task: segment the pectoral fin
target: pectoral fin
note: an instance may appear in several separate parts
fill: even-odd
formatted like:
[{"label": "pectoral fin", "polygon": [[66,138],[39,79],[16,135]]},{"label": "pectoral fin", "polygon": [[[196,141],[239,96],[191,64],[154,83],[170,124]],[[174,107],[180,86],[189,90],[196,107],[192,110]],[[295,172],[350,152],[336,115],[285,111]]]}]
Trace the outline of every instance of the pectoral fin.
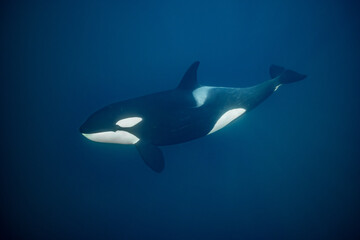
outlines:
[{"label": "pectoral fin", "polygon": [[162,151],[158,147],[146,142],[139,141],[136,145],[136,147],[145,163],[154,171],[160,173],[164,168],[164,159]]}]

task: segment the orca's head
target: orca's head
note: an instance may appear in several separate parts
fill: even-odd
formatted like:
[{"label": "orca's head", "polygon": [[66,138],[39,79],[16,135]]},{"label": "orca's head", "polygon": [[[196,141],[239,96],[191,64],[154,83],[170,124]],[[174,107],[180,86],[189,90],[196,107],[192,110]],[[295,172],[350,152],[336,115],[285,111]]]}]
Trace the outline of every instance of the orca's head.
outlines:
[{"label": "orca's head", "polygon": [[109,143],[126,144],[133,144],[137,143],[140,139],[136,134],[137,130],[143,119],[135,114],[124,113],[117,107],[113,105],[110,105],[98,111],[91,115],[79,129],[82,134],[83,135],[90,140],[97,142]]}]

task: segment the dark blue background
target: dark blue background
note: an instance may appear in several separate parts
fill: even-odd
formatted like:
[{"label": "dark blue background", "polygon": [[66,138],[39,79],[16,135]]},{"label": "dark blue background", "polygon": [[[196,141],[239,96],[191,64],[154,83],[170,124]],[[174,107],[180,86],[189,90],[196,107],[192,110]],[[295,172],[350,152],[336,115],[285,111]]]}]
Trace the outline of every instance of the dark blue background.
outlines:
[{"label": "dark blue background", "polygon": [[[0,8],[1,37],[0,41],[1,137],[1,235],[13,239],[286,239],[360,239],[360,149],[360,110],[359,7],[350,1],[331,0],[315,1],[256,1],[2,1]],[[219,133],[192,142],[163,148],[166,159],[166,170],[160,174],[153,173],[142,161],[134,147],[94,143],[86,140],[77,130],[89,114],[103,106],[116,101],[173,88],[177,85],[188,66],[195,60],[202,61],[197,75],[201,84],[240,87],[253,85],[268,79],[268,67],[272,62],[309,75],[305,81],[283,87],[256,109]]]}]

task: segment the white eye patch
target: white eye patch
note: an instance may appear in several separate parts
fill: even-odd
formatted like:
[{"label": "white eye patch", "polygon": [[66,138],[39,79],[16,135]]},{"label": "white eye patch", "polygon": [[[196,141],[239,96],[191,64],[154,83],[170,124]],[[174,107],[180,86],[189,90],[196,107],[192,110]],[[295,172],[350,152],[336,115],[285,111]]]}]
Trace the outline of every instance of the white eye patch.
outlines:
[{"label": "white eye patch", "polygon": [[140,117],[132,117],[128,118],[122,119],[116,122],[116,125],[121,126],[119,127],[127,128],[135,126],[137,124],[142,121],[142,118]]}]

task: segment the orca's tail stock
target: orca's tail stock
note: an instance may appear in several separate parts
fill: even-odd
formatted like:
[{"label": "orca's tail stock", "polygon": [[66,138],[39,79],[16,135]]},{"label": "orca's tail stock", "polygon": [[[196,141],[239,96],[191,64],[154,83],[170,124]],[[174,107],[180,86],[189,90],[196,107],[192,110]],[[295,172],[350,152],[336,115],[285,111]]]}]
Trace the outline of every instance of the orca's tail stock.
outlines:
[{"label": "orca's tail stock", "polygon": [[269,70],[271,78],[273,79],[276,78],[278,79],[279,84],[286,84],[296,82],[302,80],[307,77],[306,75],[298,73],[294,71],[290,70],[288,70],[280,66],[275,65],[271,65]]}]

